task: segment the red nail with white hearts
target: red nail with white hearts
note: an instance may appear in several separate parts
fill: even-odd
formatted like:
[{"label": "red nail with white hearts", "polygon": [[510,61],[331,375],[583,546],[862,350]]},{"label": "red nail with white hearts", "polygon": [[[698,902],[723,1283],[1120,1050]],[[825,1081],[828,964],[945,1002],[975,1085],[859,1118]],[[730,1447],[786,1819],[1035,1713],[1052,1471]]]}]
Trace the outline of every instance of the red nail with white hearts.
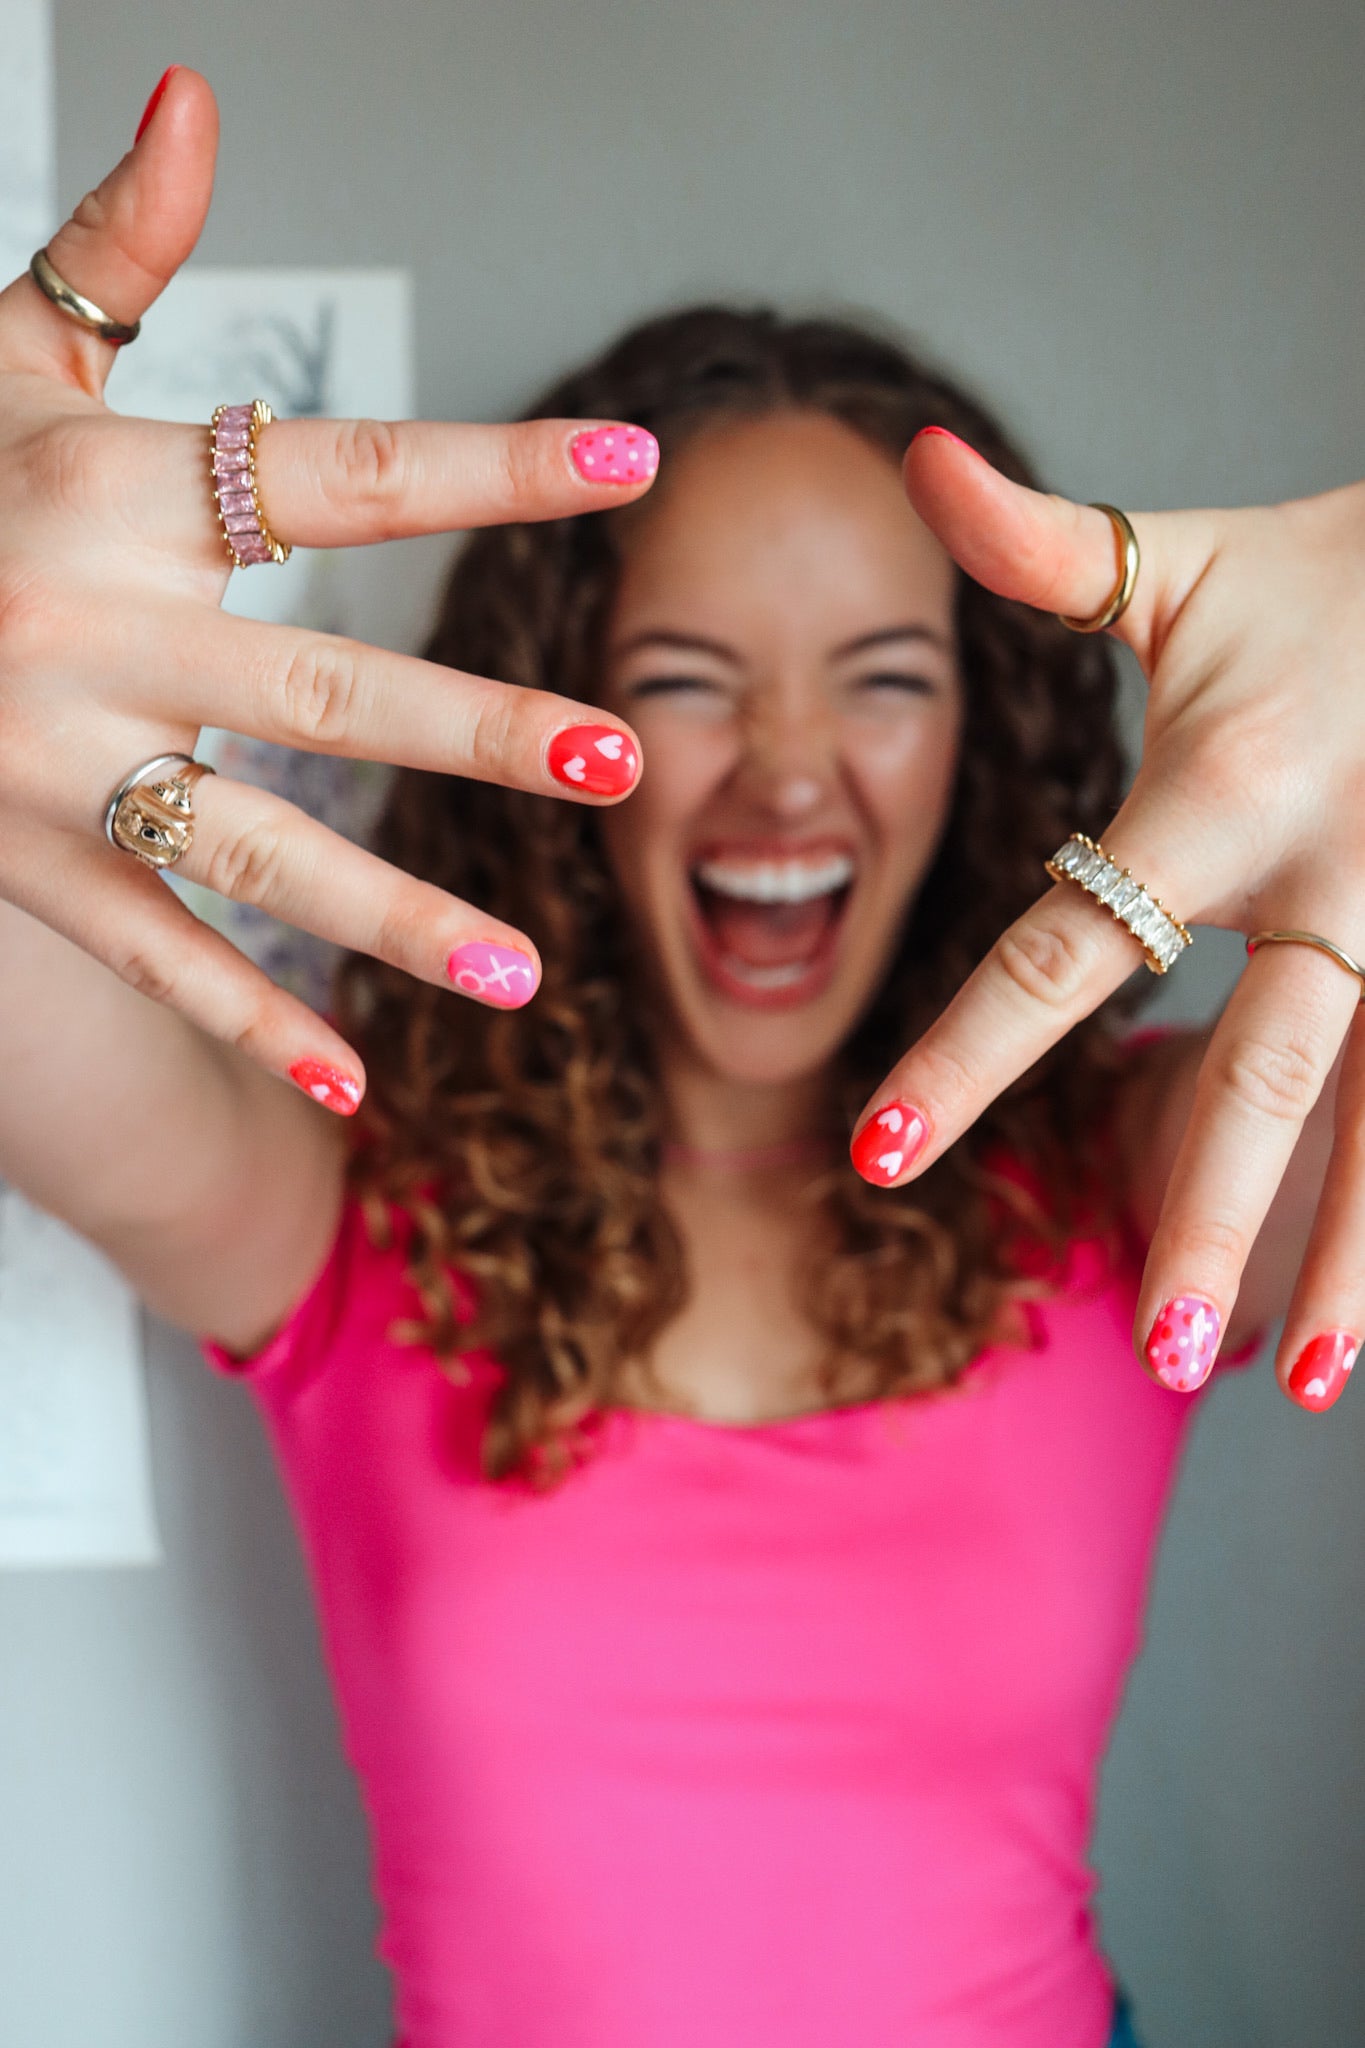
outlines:
[{"label": "red nail with white hearts", "polygon": [[1153,1324],[1145,1348],[1146,1360],[1162,1383],[1174,1391],[1193,1392],[1207,1380],[1216,1357],[1221,1331],[1221,1320],[1217,1306],[1202,1296],[1181,1294],[1171,1298],[1160,1311]]},{"label": "red nail with white hearts", "polygon": [[1345,1388],[1360,1349],[1360,1339],[1352,1331],[1334,1330],[1314,1336],[1299,1355],[1289,1375],[1287,1385],[1291,1397],[1308,1412],[1321,1413],[1332,1407]]},{"label": "red nail with white hearts", "polygon": [[862,1127],[851,1142],[850,1155],[857,1172],[872,1185],[891,1186],[923,1148],[929,1134],[927,1120],[921,1112],[905,1101],[894,1101],[875,1113]]},{"label": "red nail with white hearts", "polygon": [[361,1085],[355,1078],[328,1064],[307,1057],[295,1062],[289,1069],[290,1077],[303,1092],[336,1114],[349,1117],[358,1109],[362,1096]]},{"label": "red nail with white hearts", "polygon": [[633,738],[617,729],[599,725],[578,725],[559,732],[550,742],[547,759],[550,771],[564,786],[597,796],[618,796],[633,787],[639,772],[639,752]]}]

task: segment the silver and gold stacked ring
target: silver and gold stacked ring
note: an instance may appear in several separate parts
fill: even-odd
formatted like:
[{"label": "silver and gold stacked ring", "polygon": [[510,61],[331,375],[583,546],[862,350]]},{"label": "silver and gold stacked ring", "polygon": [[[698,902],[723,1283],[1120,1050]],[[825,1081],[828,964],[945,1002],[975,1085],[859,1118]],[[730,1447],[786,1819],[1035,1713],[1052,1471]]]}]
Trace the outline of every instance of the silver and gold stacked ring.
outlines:
[{"label": "silver and gold stacked ring", "polygon": [[1165,974],[1192,941],[1190,931],[1168,913],[1162,904],[1124,868],[1114,863],[1100,844],[1083,834],[1074,833],[1057,853],[1044,863],[1049,874],[1056,880],[1076,883],[1105,908],[1142,944],[1148,968],[1156,974]]},{"label": "silver and gold stacked ring", "polygon": [[194,836],[193,787],[202,776],[215,773],[212,767],[178,752],[157,757],[139,767],[120,784],[111,797],[105,811],[105,831],[110,843],[155,869],[172,868],[191,848]]}]

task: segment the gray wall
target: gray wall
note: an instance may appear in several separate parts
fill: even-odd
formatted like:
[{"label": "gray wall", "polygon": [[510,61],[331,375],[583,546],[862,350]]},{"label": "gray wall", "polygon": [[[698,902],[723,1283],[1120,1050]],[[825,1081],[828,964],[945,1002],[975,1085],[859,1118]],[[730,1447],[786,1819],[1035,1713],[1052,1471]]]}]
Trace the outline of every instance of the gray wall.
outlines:
[{"label": "gray wall", "polygon": [[[1358,475],[1365,435],[1359,85],[1365,73],[1365,18],[1356,0],[983,4],[983,0],[753,0],[741,6],[489,0],[379,8],[354,0],[213,8],[144,0],[136,9],[65,0],[56,8],[60,191],[65,208],[126,144],[147,91],[168,60],[195,62],[219,88],[226,142],[204,257],[220,263],[402,263],[417,275],[419,400],[431,414],[496,416],[631,315],[704,292],[872,308],[891,315],[999,398],[1064,490],[1139,506],[1294,495]],[[340,1760],[299,1562],[246,1399],[209,1379],[180,1338],[155,1332],[151,1366],[157,1483],[169,1561],[154,1573],[12,1576],[0,1582],[0,2039],[48,2048],[378,2048],[388,1995],[375,1963],[360,1814]],[[1158,1574],[1149,1638],[1106,1771],[1099,1849],[1105,1939],[1135,1994],[1149,2048],[1337,2048],[1365,2037],[1365,1395],[1314,1421],[1279,1397],[1265,1366],[1211,1396],[1192,1445]],[[1187,1015],[1216,1003],[1236,969],[1237,946],[1203,941],[1175,981]],[[395,550],[395,573],[425,592],[433,553]]]}]

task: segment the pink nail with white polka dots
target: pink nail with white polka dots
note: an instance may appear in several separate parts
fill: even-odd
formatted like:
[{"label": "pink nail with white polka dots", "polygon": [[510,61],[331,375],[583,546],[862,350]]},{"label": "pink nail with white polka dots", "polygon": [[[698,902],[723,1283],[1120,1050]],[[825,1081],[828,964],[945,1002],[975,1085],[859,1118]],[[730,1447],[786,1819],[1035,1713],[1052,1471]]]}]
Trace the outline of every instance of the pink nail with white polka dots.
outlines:
[{"label": "pink nail with white polka dots", "polygon": [[586,482],[629,486],[653,478],[659,466],[659,444],[651,432],[634,426],[617,424],[580,432],[573,440],[570,451],[575,468]]},{"label": "pink nail with white polka dots", "polygon": [[1181,1294],[1171,1298],[1157,1315],[1147,1340],[1145,1357],[1159,1379],[1173,1391],[1190,1392],[1201,1386],[1209,1376],[1218,1348],[1222,1323],[1216,1306],[1202,1296]]}]

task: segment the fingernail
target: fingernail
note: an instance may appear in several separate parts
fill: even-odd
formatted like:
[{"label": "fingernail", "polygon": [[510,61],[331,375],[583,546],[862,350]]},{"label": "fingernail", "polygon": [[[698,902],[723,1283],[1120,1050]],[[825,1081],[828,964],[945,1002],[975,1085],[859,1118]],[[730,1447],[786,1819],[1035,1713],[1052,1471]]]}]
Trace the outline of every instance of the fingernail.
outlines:
[{"label": "fingernail", "polygon": [[576,469],[586,482],[630,485],[654,476],[659,466],[659,444],[648,430],[628,425],[613,425],[580,432],[572,441],[570,453]]},{"label": "fingernail", "polygon": [[928,1137],[928,1123],[922,1113],[904,1101],[894,1101],[879,1111],[865,1124],[852,1141],[850,1155],[855,1168],[863,1178],[874,1185],[890,1186],[922,1149]]},{"label": "fingernail", "polygon": [[303,1092],[339,1115],[350,1116],[358,1109],[362,1095],[361,1086],[354,1078],[327,1064],[311,1059],[301,1059],[289,1068],[290,1077]]},{"label": "fingernail", "polygon": [[154,89],[143,113],[136,132],[134,147],[139,142],[150,123],[165,92],[170,78],[180,66],[173,64],[165,72]]},{"label": "fingernail", "polygon": [[482,942],[469,942],[453,950],[447,960],[447,972],[453,985],[463,993],[494,1007],[509,1009],[520,1008],[530,1001],[538,985],[539,977],[535,963],[529,956],[515,949]]},{"label": "fingernail", "polygon": [[565,785],[597,795],[618,795],[632,787],[639,768],[638,750],[628,736],[616,729],[600,725],[582,725],[568,728],[555,735],[550,743],[547,758],[550,772]]},{"label": "fingernail", "polygon": [[1288,1391],[1300,1406],[1312,1412],[1323,1412],[1334,1404],[1344,1390],[1359,1349],[1359,1338],[1347,1331],[1332,1331],[1315,1336],[1305,1347],[1294,1364],[1288,1379]]},{"label": "fingernail", "polygon": [[1145,1346],[1145,1357],[1160,1380],[1172,1390],[1183,1392],[1195,1391],[1209,1376],[1218,1348],[1222,1323],[1216,1306],[1202,1296],[1181,1294],[1168,1301],[1154,1321]]},{"label": "fingernail", "polygon": [[920,429],[914,438],[917,439],[929,436],[944,438],[958,446],[967,448],[969,452],[976,453],[960,436],[937,424],[931,424]]}]

